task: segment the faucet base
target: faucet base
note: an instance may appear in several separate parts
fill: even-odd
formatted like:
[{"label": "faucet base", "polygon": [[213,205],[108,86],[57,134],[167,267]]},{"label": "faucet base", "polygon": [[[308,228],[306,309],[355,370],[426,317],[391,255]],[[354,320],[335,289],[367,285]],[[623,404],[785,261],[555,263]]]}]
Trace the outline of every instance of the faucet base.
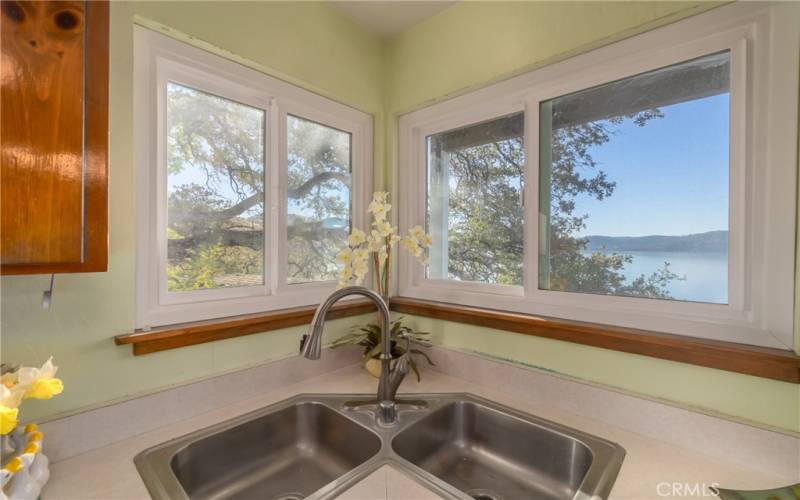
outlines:
[{"label": "faucet base", "polygon": [[[399,399],[395,401],[395,405],[399,407],[400,410],[406,409],[413,410],[419,410],[427,408],[429,405],[427,401],[420,399]],[[378,406],[378,399],[371,399],[369,400],[356,400],[348,401],[343,404],[343,408],[347,410],[359,410],[365,408]]]},{"label": "faucet base", "polygon": [[367,410],[375,413],[377,422],[380,426],[392,426],[397,419],[397,414],[398,410],[420,410],[425,409],[430,405],[427,401],[419,399],[402,399],[394,401],[389,400],[380,402],[376,399],[368,400],[355,400],[345,402],[342,406],[343,409],[352,411]]}]

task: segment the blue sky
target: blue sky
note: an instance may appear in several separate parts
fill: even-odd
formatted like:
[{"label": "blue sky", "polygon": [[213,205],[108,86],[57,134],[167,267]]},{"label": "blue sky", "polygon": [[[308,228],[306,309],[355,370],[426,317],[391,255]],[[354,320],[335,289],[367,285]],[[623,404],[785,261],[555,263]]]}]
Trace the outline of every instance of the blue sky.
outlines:
[{"label": "blue sky", "polygon": [[628,120],[617,127],[618,131],[607,144],[590,149],[599,166],[617,186],[611,196],[601,201],[582,196],[577,199],[575,214],[589,214],[583,235],[636,236],[659,234],[664,235],[680,235],[728,229],[729,131],[729,93],[660,108],[665,117],[653,119],[640,128]]}]

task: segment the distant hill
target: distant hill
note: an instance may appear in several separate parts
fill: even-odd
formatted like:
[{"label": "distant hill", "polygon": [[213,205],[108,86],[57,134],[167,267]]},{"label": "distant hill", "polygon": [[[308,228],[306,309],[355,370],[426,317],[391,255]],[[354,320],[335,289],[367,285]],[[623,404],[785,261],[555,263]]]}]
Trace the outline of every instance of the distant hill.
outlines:
[{"label": "distant hill", "polygon": [[698,252],[726,252],[728,245],[728,231],[721,230],[680,236],[669,236],[657,235],[637,237],[617,237],[594,235],[584,237],[588,240],[587,249],[593,251],[619,252],[638,251]]}]

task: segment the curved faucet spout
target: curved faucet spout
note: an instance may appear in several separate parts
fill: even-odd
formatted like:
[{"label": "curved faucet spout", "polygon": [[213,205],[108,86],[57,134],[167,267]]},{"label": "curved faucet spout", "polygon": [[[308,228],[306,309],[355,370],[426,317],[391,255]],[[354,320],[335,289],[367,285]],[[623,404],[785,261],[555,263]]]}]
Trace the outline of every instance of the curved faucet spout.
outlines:
[{"label": "curved faucet spout", "polygon": [[[388,306],[381,296],[372,290],[362,286],[351,286],[334,291],[319,305],[312,320],[308,334],[304,335],[301,347],[301,354],[308,359],[319,359],[321,351],[321,340],[327,313],[340,299],[352,295],[360,295],[369,299],[377,306],[381,321],[382,332],[389,332],[390,316]],[[389,336],[382,335],[382,352],[387,352],[390,345]]]},{"label": "curved faucet spout", "polygon": [[[389,309],[383,298],[377,293],[363,286],[350,286],[335,291],[322,302],[317,309],[309,329],[309,333],[303,336],[300,352],[305,357],[309,359],[319,359],[321,352],[321,341],[326,316],[328,312],[336,302],[347,296],[354,295],[359,295],[371,300],[377,307],[380,316],[381,334],[381,375],[379,383],[377,398],[379,403],[394,406],[394,397],[407,370],[407,361],[399,360],[393,371],[391,367],[391,334]],[[389,421],[383,423],[391,423],[395,417],[391,417]],[[392,414],[395,412],[387,412],[387,415]]]}]

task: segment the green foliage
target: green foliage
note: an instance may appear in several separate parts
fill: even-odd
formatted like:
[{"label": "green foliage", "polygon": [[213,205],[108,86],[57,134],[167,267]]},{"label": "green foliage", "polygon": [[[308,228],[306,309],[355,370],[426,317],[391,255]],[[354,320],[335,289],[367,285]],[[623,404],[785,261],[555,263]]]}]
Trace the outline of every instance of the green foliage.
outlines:
[{"label": "green foliage", "polygon": [[262,256],[260,252],[241,246],[228,247],[219,242],[215,244],[203,245],[196,249],[187,249],[186,256],[180,261],[175,263],[169,262],[167,270],[168,289],[172,291],[181,291],[232,286],[238,286],[242,284],[253,284],[260,274]]},{"label": "green foliage", "polygon": [[335,279],[337,268],[334,261],[336,253],[344,243],[349,232],[350,200],[350,134],[300,118],[291,116],[287,119],[288,187],[289,204],[287,270],[289,281],[296,282]]},{"label": "green foliage", "polygon": [[522,196],[522,180],[524,173],[524,151],[521,139],[511,139],[470,147],[457,151],[450,155],[450,175],[457,181],[451,185],[449,201],[448,256],[448,273],[460,280],[520,285],[522,281],[523,249],[523,213],[520,201]]},{"label": "green foliage", "polygon": [[[391,354],[393,358],[398,358],[406,352],[406,337],[410,342],[409,365],[415,373],[418,381],[420,380],[420,374],[414,356],[418,355],[424,357],[430,365],[435,365],[428,354],[417,347],[430,347],[429,332],[417,331],[403,324],[403,317],[391,322],[390,336],[391,340]],[[350,333],[335,340],[330,347],[334,348],[351,345],[358,345],[365,349],[361,360],[364,364],[371,359],[377,359],[382,352],[381,339],[381,327],[375,324],[353,326]]]},{"label": "green foliage", "polygon": [[[170,181],[168,204],[168,281],[170,290],[186,290],[243,284],[263,273],[264,211],[264,138],[266,122],[264,111],[171,83],[168,89],[168,125],[167,158]],[[350,149],[349,134],[299,118],[288,117],[288,172],[289,217],[287,222],[288,252],[288,276],[290,283],[335,278],[334,255],[344,242],[349,231]]]},{"label": "green foliage", "polygon": [[[173,84],[169,90],[168,171],[183,182],[171,186],[168,202],[168,283],[171,291],[243,285],[263,273],[264,137],[266,122],[263,111]],[[448,273],[456,279],[521,285],[523,272],[523,214],[521,202],[525,163],[522,137],[468,145],[449,155],[447,167],[450,171]],[[588,253],[585,240],[575,236],[584,228],[588,215],[575,213],[575,200],[580,195],[602,200],[613,194],[615,187],[591,156],[592,148],[609,142],[619,124],[628,119],[641,126],[661,116],[659,110],[648,110],[626,116],[558,128],[553,132],[549,219],[549,288],[555,290],[666,298],[668,282],[678,278],[666,265],[654,274],[626,281],[621,271],[633,258],[627,254]],[[299,118],[288,117],[288,179],[289,217],[287,222],[288,272],[290,283],[331,278],[336,272],[334,257],[349,232],[350,134]]]},{"label": "green foliage", "polygon": [[[621,270],[634,259],[629,255],[586,252],[587,241],[576,236],[586,225],[588,214],[575,214],[577,196],[590,196],[600,201],[612,195],[616,186],[599,167],[591,154],[591,148],[610,142],[619,124],[629,119],[639,126],[645,126],[649,121],[663,116],[659,110],[651,109],[628,115],[562,127],[553,131],[550,154],[552,159],[549,184],[545,188],[550,196],[548,241],[549,245],[547,288],[551,290],[618,295],[668,298],[667,287],[672,280],[682,279],[669,269],[669,263],[651,275],[626,280]],[[467,147],[450,152],[448,159],[449,181],[448,274],[459,280],[521,285],[523,272],[523,230],[522,190],[525,162],[522,136]]]}]

